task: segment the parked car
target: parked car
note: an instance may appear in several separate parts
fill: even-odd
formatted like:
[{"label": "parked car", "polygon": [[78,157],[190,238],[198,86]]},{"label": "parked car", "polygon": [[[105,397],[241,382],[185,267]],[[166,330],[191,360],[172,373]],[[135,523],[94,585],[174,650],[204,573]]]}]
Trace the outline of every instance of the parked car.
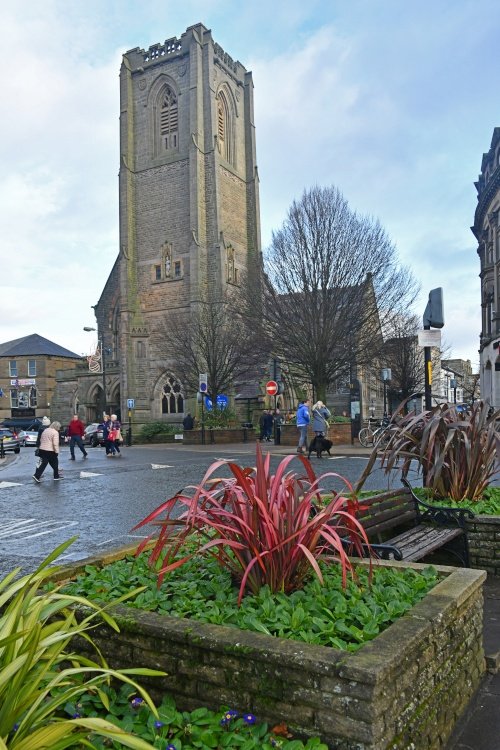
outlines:
[{"label": "parked car", "polygon": [[20,444],[18,438],[14,436],[13,432],[11,430],[4,428],[0,428],[0,442],[2,443],[4,451],[12,451],[17,454],[20,452]]},{"label": "parked car", "polygon": [[101,446],[104,445],[104,435],[103,428],[97,423],[91,423],[85,428],[83,441],[85,445],[90,445],[93,447]]},{"label": "parked car", "polygon": [[35,446],[37,441],[38,434],[38,430],[21,430],[18,434],[18,438],[19,442],[22,447],[29,446]]}]

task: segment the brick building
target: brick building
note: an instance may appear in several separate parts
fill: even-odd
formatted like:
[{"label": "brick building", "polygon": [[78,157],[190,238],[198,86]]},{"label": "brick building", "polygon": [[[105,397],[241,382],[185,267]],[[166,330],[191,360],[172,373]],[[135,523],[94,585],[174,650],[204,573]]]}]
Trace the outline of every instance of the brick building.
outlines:
[{"label": "brick building", "polygon": [[[181,421],[189,396],[176,363],[175,351],[164,351],[161,335],[162,326],[168,325],[169,315],[183,313],[187,320],[205,294],[223,294],[228,288],[237,289],[243,276],[261,263],[258,184],[256,160],[252,74],[222,50],[202,23],[188,28],[179,39],[173,38],[144,50],[136,48],[124,54],[120,74],[120,162],[119,185],[120,219],[120,251],[95,310],[99,340],[108,363],[107,402],[125,417],[128,399],[135,399],[134,421],[138,423],[154,420]],[[102,404],[102,375],[78,377],[79,398],[88,422],[97,417]],[[67,377],[65,389],[73,388]]]},{"label": "brick building", "polygon": [[[33,334],[21,338],[0,344],[0,422],[16,425],[19,421],[28,422],[42,416],[52,414],[53,400],[58,372],[69,371],[73,373],[75,367],[82,361],[80,356],[37,334]],[[66,408],[70,412],[76,405],[74,387],[72,396]]]}]

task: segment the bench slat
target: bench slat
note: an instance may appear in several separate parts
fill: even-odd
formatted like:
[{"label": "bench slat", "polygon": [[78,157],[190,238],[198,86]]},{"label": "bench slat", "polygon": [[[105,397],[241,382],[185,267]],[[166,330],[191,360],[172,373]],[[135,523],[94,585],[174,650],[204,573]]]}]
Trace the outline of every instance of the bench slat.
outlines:
[{"label": "bench slat", "polygon": [[436,550],[442,547],[448,542],[462,535],[463,531],[459,528],[434,527],[426,524],[422,524],[407,531],[391,539],[387,543],[399,548],[403,554],[403,559],[411,561],[415,561]]}]

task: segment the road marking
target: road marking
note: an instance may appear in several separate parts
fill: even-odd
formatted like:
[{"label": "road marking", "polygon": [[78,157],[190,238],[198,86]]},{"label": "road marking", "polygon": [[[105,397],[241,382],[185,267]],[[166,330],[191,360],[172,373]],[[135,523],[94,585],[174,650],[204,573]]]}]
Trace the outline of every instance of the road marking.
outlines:
[{"label": "road marking", "polygon": [[3,482],[0,482],[0,489],[17,486],[22,486],[22,483],[17,483],[5,481],[1,481]]},{"label": "road marking", "polygon": [[95,473],[82,471],[80,473],[80,478],[88,478],[97,476],[101,476],[103,475],[99,473]]},{"label": "road marking", "polygon": [[22,537],[23,540],[50,534],[70,527],[78,525],[79,521],[39,520],[33,518],[23,519],[15,518],[13,519],[4,519],[0,524],[0,539],[4,538],[11,539],[14,537]]},{"label": "road marking", "polygon": [[155,464],[151,464],[151,468],[154,470],[159,469],[173,468],[173,466],[171,465],[165,465]]},{"label": "road marking", "polygon": [[327,460],[352,459],[358,459],[366,461],[370,460],[369,459],[369,457],[361,456],[349,456],[343,455],[345,456],[333,456],[328,458]]}]

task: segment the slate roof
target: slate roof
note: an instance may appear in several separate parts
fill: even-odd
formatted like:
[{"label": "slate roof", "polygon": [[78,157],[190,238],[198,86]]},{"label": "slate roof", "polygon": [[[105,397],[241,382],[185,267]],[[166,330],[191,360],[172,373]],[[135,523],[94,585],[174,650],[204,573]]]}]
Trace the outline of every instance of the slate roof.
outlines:
[{"label": "slate roof", "polygon": [[74,353],[43,337],[37,334],[34,334],[0,344],[0,357],[33,356],[41,356],[46,355],[71,358],[81,358],[81,355]]}]

